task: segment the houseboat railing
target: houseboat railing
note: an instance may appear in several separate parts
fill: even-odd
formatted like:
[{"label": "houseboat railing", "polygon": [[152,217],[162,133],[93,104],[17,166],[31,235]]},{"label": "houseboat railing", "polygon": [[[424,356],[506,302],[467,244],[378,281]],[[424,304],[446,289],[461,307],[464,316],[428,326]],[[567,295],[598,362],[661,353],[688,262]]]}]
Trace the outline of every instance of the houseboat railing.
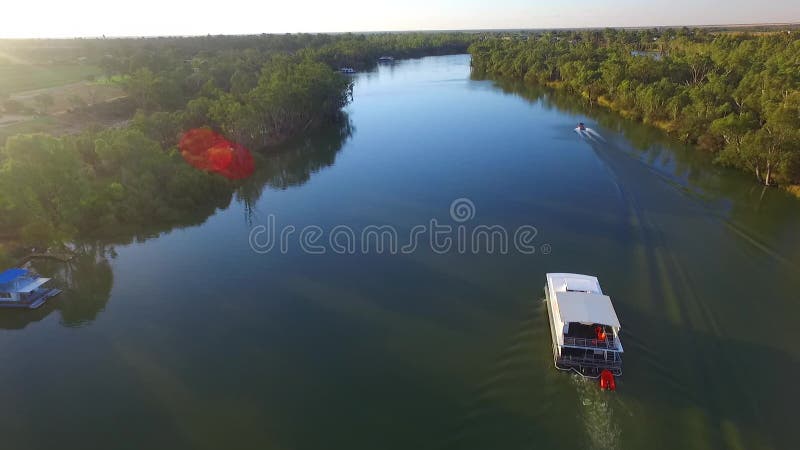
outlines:
[{"label": "houseboat railing", "polygon": [[596,357],[586,356],[562,355],[557,358],[557,362],[560,364],[569,365],[600,368],[622,368],[622,359],[618,357],[614,358],[611,354],[607,360],[601,356]]},{"label": "houseboat railing", "polygon": [[568,346],[572,346],[594,348],[610,350],[613,350],[617,348],[615,339],[610,336],[603,340],[583,338],[564,336],[564,345]]}]

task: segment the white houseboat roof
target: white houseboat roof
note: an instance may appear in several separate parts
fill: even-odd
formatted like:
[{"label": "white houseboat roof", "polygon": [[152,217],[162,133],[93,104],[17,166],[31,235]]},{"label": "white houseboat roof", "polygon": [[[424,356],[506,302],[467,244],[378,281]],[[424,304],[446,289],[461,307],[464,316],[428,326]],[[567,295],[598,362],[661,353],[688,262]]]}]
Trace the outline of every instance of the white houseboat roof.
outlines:
[{"label": "white houseboat roof", "polygon": [[19,283],[23,285],[17,287],[13,292],[24,293],[28,293],[32,292],[39,287],[43,285],[51,279],[49,278],[36,278],[38,279],[33,279],[28,283]]},{"label": "white houseboat roof", "polygon": [[563,322],[575,322],[587,324],[598,324],[607,325],[616,328],[622,328],[609,297],[601,294],[581,292],[557,292],[555,300],[556,306],[559,310],[559,314]]},{"label": "white houseboat roof", "polygon": [[593,323],[611,326],[617,328],[622,328],[609,297],[603,294],[597,278],[592,276],[566,273],[552,273],[547,275],[547,280],[555,295],[554,303],[559,313],[562,323],[575,322],[591,324]]},{"label": "white houseboat roof", "polygon": [[602,294],[598,279],[592,276],[567,273],[554,273],[546,275],[548,282],[552,287],[555,292],[566,292],[570,291],[577,292],[585,292]]}]

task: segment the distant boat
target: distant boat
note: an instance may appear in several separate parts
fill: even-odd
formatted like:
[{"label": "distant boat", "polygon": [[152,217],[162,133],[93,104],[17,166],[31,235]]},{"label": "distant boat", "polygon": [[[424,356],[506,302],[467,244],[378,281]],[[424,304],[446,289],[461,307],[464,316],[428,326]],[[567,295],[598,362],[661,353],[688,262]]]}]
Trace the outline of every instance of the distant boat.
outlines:
[{"label": "distant boat", "polygon": [[609,297],[603,294],[597,278],[592,276],[564,273],[552,273],[546,275],[545,294],[551,332],[552,346],[555,368],[562,370],[571,370],[585,377],[602,379],[611,375],[620,376],[622,372],[622,357],[623,349],[619,336],[621,326]]},{"label": "distant boat", "polygon": [[36,309],[45,303],[48,299],[61,293],[61,290],[46,288],[43,286],[51,279],[40,277],[30,270],[18,268],[13,268],[0,273],[0,308],[17,308]]},{"label": "distant boat", "polygon": [[344,74],[355,74],[356,72],[356,70],[351,67],[343,67],[339,69],[339,73],[340,72]]},{"label": "distant boat", "polygon": [[606,142],[604,138],[594,130],[588,127],[583,123],[579,123],[574,130],[577,134],[583,138],[589,139],[595,141]]},{"label": "distant boat", "polygon": [[394,57],[390,56],[382,56],[378,58],[378,62],[381,63],[390,63],[394,62]]}]

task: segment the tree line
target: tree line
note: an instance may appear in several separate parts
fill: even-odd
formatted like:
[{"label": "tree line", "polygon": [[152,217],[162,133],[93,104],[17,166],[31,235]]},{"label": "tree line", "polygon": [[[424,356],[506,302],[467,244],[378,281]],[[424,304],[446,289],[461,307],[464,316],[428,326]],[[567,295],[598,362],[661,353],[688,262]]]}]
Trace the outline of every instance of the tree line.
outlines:
[{"label": "tree line", "polygon": [[713,152],[718,163],[749,171],[760,182],[766,185],[800,184],[800,36],[788,32],[760,34],[719,33],[685,29],[628,31],[616,30],[573,32],[551,32],[512,37],[492,37],[475,42],[470,48],[474,71],[492,76],[506,77],[579,94],[591,105],[599,104],[630,117],[659,127],[704,150]]},{"label": "tree line", "polygon": [[[321,125],[341,121],[341,110],[351,98],[352,80],[336,71],[337,64],[365,67],[379,55],[412,56],[464,52],[473,37],[459,34],[409,34],[390,35],[298,35],[99,40],[79,40],[76,45],[84,45],[110,78],[121,84],[139,109],[129,125],[119,128],[89,130],[80,134],[57,137],[42,134],[11,136],[0,149],[0,239],[28,245],[50,246],[87,238],[115,235],[141,236],[177,225],[202,221],[218,207],[225,207],[239,189],[252,198],[254,189],[247,180],[236,182],[189,167],[175,147],[183,130],[206,126],[254,150],[279,144]],[[256,166],[267,159],[256,153]],[[0,262],[8,258],[0,247]]]}]

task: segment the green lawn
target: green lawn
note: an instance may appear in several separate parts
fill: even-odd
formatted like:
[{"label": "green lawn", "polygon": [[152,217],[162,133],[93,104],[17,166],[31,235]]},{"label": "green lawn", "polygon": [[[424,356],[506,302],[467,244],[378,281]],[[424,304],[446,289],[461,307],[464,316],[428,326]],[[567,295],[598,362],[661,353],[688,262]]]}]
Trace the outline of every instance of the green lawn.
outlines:
[{"label": "green lawn", "polygon": [[31,65],[14,64],[10,65],[0,65],[0,93],[12,94],[23,91],[53,87],[80,81],[90,75],[99,76],[103,73],[100,68],[95,66],[74,64],[75,65]]}]

